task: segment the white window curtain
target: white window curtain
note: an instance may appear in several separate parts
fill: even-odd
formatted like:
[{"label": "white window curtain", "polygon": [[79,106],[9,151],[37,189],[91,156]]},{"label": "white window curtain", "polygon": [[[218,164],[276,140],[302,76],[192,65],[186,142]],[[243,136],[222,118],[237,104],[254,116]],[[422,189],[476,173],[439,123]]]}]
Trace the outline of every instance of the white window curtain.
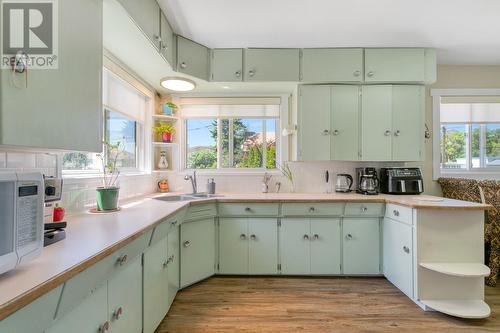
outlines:
[{"label": "white window curtain", "polygon": [[277,118],[280,114],[280,98],[181,98],[180,102],[181,114],[182,118],[212,118],[216,117],[223,118]]}]

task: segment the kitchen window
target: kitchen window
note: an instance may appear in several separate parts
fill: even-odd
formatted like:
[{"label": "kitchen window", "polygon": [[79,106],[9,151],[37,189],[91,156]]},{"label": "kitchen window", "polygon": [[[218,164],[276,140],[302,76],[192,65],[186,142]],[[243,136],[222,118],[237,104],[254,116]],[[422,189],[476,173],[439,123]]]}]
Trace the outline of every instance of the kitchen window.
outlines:
[{"label": "kitchen window", "polygon": [[184,168],[189,169],[228,170],[236,171],[253,170],[275,170],[281,158],[282,143],[279,136],[281,125],[280,120],[281,98],[184,98],[181,102],[181,114],[183,119],[185,136],[184,155]]},{"label": "kitchen window", "polygon": [[463,91],[459,90],[433,90],[434,104],[434,173],[439,175],[456,176],[470,176],[475,174],[500,173],[500,90],[498,95],[489,95],[497,91],[485,90]]}]

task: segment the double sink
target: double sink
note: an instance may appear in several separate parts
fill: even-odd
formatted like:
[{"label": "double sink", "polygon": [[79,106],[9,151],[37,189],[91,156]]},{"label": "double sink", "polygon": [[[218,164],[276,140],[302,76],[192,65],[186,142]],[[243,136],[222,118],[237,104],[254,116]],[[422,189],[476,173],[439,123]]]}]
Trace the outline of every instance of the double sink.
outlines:
[{"label": "double sink", "polygon": [[163,201],[172,202],[195,200],[211,198],[220,197],[220,195],[211,194],[205,193],[193,193],[193,194],[171,195],[156,197],[154,199]]}]

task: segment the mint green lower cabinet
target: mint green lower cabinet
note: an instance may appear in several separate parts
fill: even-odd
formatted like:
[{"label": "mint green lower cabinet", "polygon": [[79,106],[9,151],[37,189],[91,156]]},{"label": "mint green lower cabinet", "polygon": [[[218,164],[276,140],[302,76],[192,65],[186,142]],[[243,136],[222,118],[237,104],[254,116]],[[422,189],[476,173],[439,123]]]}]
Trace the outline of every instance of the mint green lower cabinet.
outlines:
[{"label": "mint green lower cabinet", "polygon": [[187,286],[211,276],[215,273],[215,225],[213,217],[189,222],[184,222],[181,226],[181,288]]},{"label": "mint green lower cabinet", "polygon": [[310,225],[308,218],[283,218],[281,222],[279,237],[281,264],[281,273],[287,275],[305,275],[310,274],[310,243],[309,239]]},{"label": "mint green lower cabinet", "polygon": [[310,218],[311,232],[310,254],[311,262],[311,274],[326,275],[335,275],[341,273],[341,244],[340,223],[340,219],[330,218]]},{"label": "mint green lower cabinet", "polygon": [[168,265],[167,269],[168,273],[168,292],[169,306],[171,305],[176,295],[179,288],[180,276],[180,263],[179,246],[180,228],[181,227],[177,226],[172,229],[168,235]]},{"label": "mint green lower cabinet", "polygon": [[142,273],[141,256],[138,256],[129,263],[121,272],[117,274],[108,281],[108,307],[109,311],[108,316],[110,324],[109,333],[140,333],[142,329]]},{"label": "mint green lower cabinet", "polygon": [[371,275],[380,274],[380,218],[343,218],[343,273],[349,275]]},{"label": "mint green lower cabinet", "polygon": [[168,275],[167,266],[168,240],[165,238],[152,245],[144,254],[143,277],[143,307],[144,329],[144,333],[153,333],[168,312],[169,303],[168,290]]},{"label": "mint green lower cabinet", "polygon": [[51,328],[46,331],[46,333],[96,333],[100,332],[100,327],[106,324],[110,327],[110,323],[108,319],[108,303],[107,284],[105,283],[97,289],[77,306],[54,323]]},{"label": "mint green lower cabinet", "polygon": [[248,261],[249,247],[248,240],[249,236],[248,229],[248,218],[219,218],[219,273],[224,274],[248,274]]},{"label": "mint green lower cabinet", "polygon": [[248,221],[249,238],[248,243],[249,243],[248,268],[249,274],[255,274],[259,275],[270,274],[277,274],[278,256],[278,235],[277,218],[249,218]]}]

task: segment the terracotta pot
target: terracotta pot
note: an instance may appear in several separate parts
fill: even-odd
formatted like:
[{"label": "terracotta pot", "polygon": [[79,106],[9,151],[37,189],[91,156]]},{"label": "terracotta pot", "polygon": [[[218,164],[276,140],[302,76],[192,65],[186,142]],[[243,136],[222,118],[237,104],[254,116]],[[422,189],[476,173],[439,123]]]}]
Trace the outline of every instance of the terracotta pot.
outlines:
[{"label": "terracotta pot", "polygon": [[162,135],[162,141],[166,143],[168,143],[172,142],[172,133],[163,132]]}]

